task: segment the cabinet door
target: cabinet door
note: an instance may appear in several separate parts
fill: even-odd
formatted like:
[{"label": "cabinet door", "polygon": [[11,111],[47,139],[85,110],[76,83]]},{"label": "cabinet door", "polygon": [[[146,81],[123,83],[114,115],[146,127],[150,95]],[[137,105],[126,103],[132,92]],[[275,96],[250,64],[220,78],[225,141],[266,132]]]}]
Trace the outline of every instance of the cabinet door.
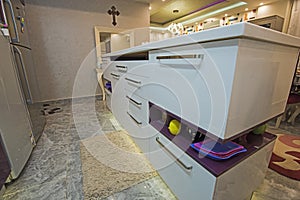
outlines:
[{"label": "cabinet door", "polygon": [[150,140],[150,150],[149,159],[154,167],[170,188],[179,199],[212,199],[214,191],[216,181],[216,177],[215,177],[193,160],[169,140],[162,135],[158,134]]},{"label": "cabinet door", "polygon": [[0,126],[3,143],[5,147],[10,163],[12,171],[12,177],[15,178],[18,176],[25,165],[31,153],[33,146],[31,142],[31,138],[32,132],[30,119],[25,100],[21,89],[19,80],[14,63],[11,52],[9,43],[4,37],[0,36],[0,55],[5,59],[1,59],[0,66]]}]

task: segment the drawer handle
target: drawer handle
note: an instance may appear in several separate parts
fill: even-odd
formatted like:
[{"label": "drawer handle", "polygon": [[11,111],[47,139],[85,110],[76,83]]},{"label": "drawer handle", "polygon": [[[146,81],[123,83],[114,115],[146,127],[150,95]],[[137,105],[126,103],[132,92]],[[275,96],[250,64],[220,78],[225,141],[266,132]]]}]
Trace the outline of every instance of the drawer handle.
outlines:
[{"label": "drawer handle", "polygon": [[126,77],[125,80],[132,82],[136,84],[141,84],[141,81],[134,80]]},{"label": "drawer handle", "polygon": [[140,107],[142,104],[142,102],[138,102],[135,100],[131,98],[127,95],[126,94],[126,99],[127,97],[130,101],[131,102],[137,106]]},{"label": "drawer handle", "polygon": [[117,69],[127,71],[127,66],[117,65],[116,64],[116,68],[119,68]]},{"label": "drawer handle", "polygon": [[156,142],[165,149],[168,153],[174,157],[179,164],[187,170],[190,171],[192,170],[193,166],[188,166],[174,155],[159,139],[159,137],[156,137]]},{"label": "drawer handle", "polygon": [[110,73],[112,76],[113,77],[116,79],[119,79],[120,77],[120,75],[114,73]]},{"label": "drawer handle", "polygon": [[141,125],[142,125],[142,122],[141,122],[136,119],[128,112],[127,113],[136,124]]},{"label": "drawer handle", "polygon": [[202,54],[189,54],[185,55],[173,55],[159,56],[155,57],[160,60],[167,59],[200,59],[204,57],[204,55]]}]

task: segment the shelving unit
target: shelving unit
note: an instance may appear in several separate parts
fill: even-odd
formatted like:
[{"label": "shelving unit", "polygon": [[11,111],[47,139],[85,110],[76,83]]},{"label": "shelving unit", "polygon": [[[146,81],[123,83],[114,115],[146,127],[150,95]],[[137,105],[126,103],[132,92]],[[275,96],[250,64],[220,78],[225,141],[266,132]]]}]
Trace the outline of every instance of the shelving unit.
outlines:
[{"label": "shelving unit", "polygon": [[[273,142],[276,138],[276,136],[269,133],[265,133],[261,135],[255,135],[250,132],[249,135],[250,140],[247,141],[247,134],[233,140],[237,143],[245,147],[247,150],[246,152],[239,154],[227,160],[217,161],[207,157],[201,155],[191,148],[190,145],[194,140],[192,135],[188,131],[187,133],[187,128],[194,129],[194,131],[199,131],[203,132],[201,134],[205,135],[205,133],[200,130],[195,130],[195,128],[195,126],[181,119],[181,118],[150,102],[149,103],[150,111],[149,115],[150,124],[158,131],[192,158],[211,173],[217,177],[221,175],[228,170],[232,168],[267,145]],[[168,127],[169,122],[174,119],[175,119],[181,122],[181,129],[180,133],[176,137],[169,132]],[[166,114],[167,117],[165,121],[161,117]]]},{"label": "shelving unit", "polygon": [[248,22],[255,24],[268,28],[281,32],[283,27],[284,18],[281,17],[277,15],[272,15],[274,16],[270,16],[262,18],[251,20]]},{"label": "shelving unit", "polygon": [[104,79],[103,79],[105,90],[107,93],[112,93],[112,85],[110,80]]}]

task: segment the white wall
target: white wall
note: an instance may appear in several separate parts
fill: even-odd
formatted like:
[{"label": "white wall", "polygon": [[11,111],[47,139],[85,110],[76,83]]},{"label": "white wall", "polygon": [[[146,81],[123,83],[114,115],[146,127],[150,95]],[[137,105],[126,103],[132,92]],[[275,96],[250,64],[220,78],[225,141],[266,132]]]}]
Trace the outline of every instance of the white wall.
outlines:
[{"label": "white wall", "polygon": [[146,43],[150,41],[150,28],[148,27],[144,27],[146,28],[139,28],[132,31],[131,31],[130,35],[131,35],[130,39],[131,45],[131,47],[140,45]]},{"label": "white wall", "polygon": [[111,37],[111,52],[112,52],[128,48],[130,47],[130,34],[124,34],[120,33],[122,34],[112,34]]},{"label": "white wall", "polygon": [[[94,95],[97,82],[95,70],[96,64],[96,54],[94,50],[95,46],[94,29],[95,25],[112,28],[112,17],[107,14],[107,10],[113,5],[122,13],[117,17],[117,24],[116,28],[128,29],[149,26],[149,14],[148,5],[143,3],[135,3],[130,0],[90,0],[86,1],[78,0],[26,0],[27,23],[30,30],[30,37],[37,77],[39,84],[41,95],[41,101],[69,98],[73,96],[87,96]],[[76,79],[80,80],[77,85],[77,93],[73,95],[73,86]]]},{"label": "white wall", "polygon": [[167,30],[163,32],[162,31],[150,30],[150,41],[152,42],[162,40],[173,37],[171,33],[168,31]]},{"label": "white wall", "polygon": [[286,8],[287,8],[288,2],[290,0],[280,0],[274,3],[265,5],[258,7],[257,13],[257,17],[255,18],[261,18],[270,16],[275,15],[277,15],[283,18],[285,18]]}]

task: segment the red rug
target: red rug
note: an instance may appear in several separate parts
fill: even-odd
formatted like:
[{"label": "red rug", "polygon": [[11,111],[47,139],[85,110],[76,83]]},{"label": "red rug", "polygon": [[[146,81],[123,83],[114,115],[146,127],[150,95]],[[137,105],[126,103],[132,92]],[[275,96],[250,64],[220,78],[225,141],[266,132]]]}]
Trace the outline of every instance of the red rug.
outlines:
[{"label": "red rug", "polygon": [[282,175],[296,180],[300,180],[300,137],[298,136],[283,134],[277,134],[277,137],[270,162],[269,167]]}]

